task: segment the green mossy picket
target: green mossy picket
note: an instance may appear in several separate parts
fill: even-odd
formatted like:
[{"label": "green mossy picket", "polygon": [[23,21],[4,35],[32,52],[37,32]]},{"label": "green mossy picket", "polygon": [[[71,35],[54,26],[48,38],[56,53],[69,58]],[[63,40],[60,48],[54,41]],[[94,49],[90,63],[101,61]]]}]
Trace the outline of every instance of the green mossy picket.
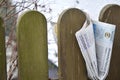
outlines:
[{"label": "green mossy picket", "polygon": [[62,12],[58,20],[57,26],[58,28],[58,47],[59,63],[59,80],[87,80],[87,75],[86,70],[85,63],[82,56],[81,52],[76,39],[75,36],[75,32],[79,30],[83,25],[86,19],[85,15],[81,10],[73,8],[69,9],[68,9]]},{"label": "green mossy picket", "polygon": [[5,29],[3,24],[4,24],[2,19],[0,17],[0,80],[7,80],[7,76],[6,67],[6,55],[5,42]]},{"label": "green mossy picket", "polygon": [[106,5],[102,10],[99,17],[99,20],[103,22],[114,24],[116,25],[115,39],[114,40],[113,48],[111,60],[110,67],[107,79],[105,80],[120,80],[120,6],[118,5],[112,4],[108,4],[110,5]]},{"label": "green mossy picket", "polygon": [[18,75],[19,80],[48,80],[48,55],[47,38],[47,26],[46,17],[45,19],[44,15],[37,11],[28,11],[26,12],[19,17],[17,24],[17,35],[18,51],[18,71],[19,69]]}]

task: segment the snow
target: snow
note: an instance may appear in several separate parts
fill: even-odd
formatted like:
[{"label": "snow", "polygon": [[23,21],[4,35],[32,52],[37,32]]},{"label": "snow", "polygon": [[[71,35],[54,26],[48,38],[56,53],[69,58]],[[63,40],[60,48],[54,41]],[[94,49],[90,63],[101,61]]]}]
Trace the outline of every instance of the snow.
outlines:
[{"label": "snow", "polygon": [[[100,11],[105,5],[110,4],[120,4],[120,0],[40,0],[40,1],[38,0],[38,4],[45,4],[47,8],[51,8],[52,10],[53,11],[49,13],[43,12],[43,10],[39,7],[38,6],[38,11],[42,11],[42,12],[48,20],[49,18],[50,20],[50,21],[56,23],[58,19],[59,16],[63,10],[70,8],[77,8],[82,10],[88,13],[92,19],[97,20],[98,20],[99,15]],[[49,22],[48,23],[48,49],[49,57],[48,55],[49,60],[51,60],[54,64],[58,66],[58,56],[56,56],[56,53],[58,53],[57,44],[56,44],[57,42],[55,40],[55,36],[53,34],[53,28],[54,24],[52,24]],[[35,5],[33,5],[29,7],[31,8],[32,10],[34,6]],[[20,0],[14,0],[14,2],[17,1],[22,1]],[[32,0],[29,1],[32,2]],[[7,52],[9,52],[8,50]]]},{"label": "snow", "polygon": [[[56,22],[57,23],[58,18],[62,11],[69,8],[77,8],[82,10],[88,13],[90,17],[94,20],[98,20],[99,14],[101,10],[105,5],[110,4],[120,4],[120,0],[38,0],[38,4],[37,2],[38,6],[40,4],[46,5],[46,8],[45,9],[49,10],[50,7],[53,10],[49,13],[43,11],[45,10],[40,8],[42,7],[38,7],[38,11],[42,12],[45,16],[48,22],[47,26],[48,25],[47,29],[48,31],[48,54],[49,54],[48,56],[49,60],[53,62],[57,67],[58,65],[58,51],[56,36],[52,33],[54,33],[53,29]],[[8,48],[7,51],[7,58],[10,58],[11,52],[11,48]],[[13,4],[19,1],[19,2],[22,0],[16,0],[12,1],[14,2]],[[31,5],[30,8],[33,9],[34,7],[34,5]],[[33,0],[28,0],[29,2],[33,2]],[[9,66],[8,68],[9,64],[7,67],[7,71],[9,70]],[[25,4],[26,7],[29,4]],[[21,12],[23,13],[25,11],[27,11],[25,10],[23,11]],[[21,14],[20,12],[19,16]],[[21,8],[16,8],[19,9]]]},{"label": "snow", "polygon": [[[120,0],[78,0],[79,2],[79,4],[76,4],[78,3],[74,0],[55,0],[54,3],[49,5],[50,8],[52,8],[52,12],[49,14],[45,14],[45,13],[43,14],[47,17],[45,18],[50,18],[51,16],[52,20],[50,21],[57,23],[58,18],[62,11],[69,8],[77,8],[82,10],[88,13],[93,20],[98,20],[99,14],[101,10],[105,5],[110,4],[120,4]],[[58,66],[58,57],[55,56],[55,54],[57,51],[57,45],[55,41],[54,43],[55,38],[54,37],[52,31],[51,27],[54,27],[48,23],[49,25],[48,24],[48,29],[51,29],[49,32],[48,30],[48,42],[50,42],[50,44],[48,46],[49,51],[49,55],[48,58],[54,63]]]}]

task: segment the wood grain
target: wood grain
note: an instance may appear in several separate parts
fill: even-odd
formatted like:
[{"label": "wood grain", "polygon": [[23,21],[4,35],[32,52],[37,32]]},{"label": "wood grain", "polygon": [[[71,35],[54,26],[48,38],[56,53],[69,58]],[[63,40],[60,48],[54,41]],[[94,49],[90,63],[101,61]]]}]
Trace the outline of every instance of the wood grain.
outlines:
[{"label": "wood grain", "polygon": [[26,12],[19,17],[17,25],[17,32],[18,54],[18,64],[19,76],[19,80],[48,80],[48,55],[47,38],[47,23],[45,17],[40,13],[36,11],[30,11]]},{"label": "wood grain", "polygon": [[87,75],[86,70],[85,63],[82,56],[81,52],[76,39],[75,36],[75,32],[79,30],[83,25],[85,21],[86,18],[84,14],[81,10],[73,8],[69,9],[68,9],[62,12],[58,20],[57,27],[58,25],[58,46],[59,62],[59,79],[62,80],[87,80]]}]

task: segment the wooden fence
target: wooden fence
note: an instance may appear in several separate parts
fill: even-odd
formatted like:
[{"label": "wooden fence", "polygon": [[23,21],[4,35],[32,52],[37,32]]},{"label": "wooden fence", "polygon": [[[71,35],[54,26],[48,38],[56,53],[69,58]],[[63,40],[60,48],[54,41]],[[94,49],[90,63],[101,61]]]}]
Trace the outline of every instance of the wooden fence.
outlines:
[{"label": "wooden fence", "polygon": [[[47,37],[47,24],[46,19],[43,14],[40,13],[36,11],[29,11],[22,14],[23,15],[19,17],[17,24],[17,34],[18,54],[18,71],[19,69],[18,75],[18,79],[21,80],[48,80],[48,56]],[[77,41],[75,37],[75,32],[80,29],[83,25],[86,19],[85,14],[80,10],[75,8],[71,8],[62,12],[58,20],[57,26],[58,28],[58,52],[59,58],[58,56],[59,64],[59,80],[88,80],[87,73],[84,60],[82,56],[81,52],[78,46]],[[112,56],[111,61],[110,70],[108,76],[106,80],[120,80],[120,68],[119,70],[120,64],[120,57],[119,59],[120,53],[120,34],[119,36],[120,30],[120,6],[116,5],[108,5],[103,8],[103,9],[100,14],[99,20],[105,22],[114,24],[117,26],[116,30],[115,39]],[[3,23],[2,19],[0,19],[0,80],[6,80],[6,67],[5,48],[5,37]]]},{"label": "wooden fence", "polygon": [[7,76],[6,71],[6,57],[5,44],[5,30],[3,21],[0,17],[0,80],[6,80],[7,79],[6,76]]},{"label": "wooden fence", "polygon": [[120,80],[120,75],[119,77],[120,71],[120,67],[119,69],[120,65],[120,57],[119,59],[120,53],[120,19],[119,21],[120,17],[120,6],[111,4],[106,6],[105,6],[101,12],[99,18],[100,21],[108,23],[115,24],[116,25],[116,29],[114,43],[113,48],[111,61],[109,74],[108,75],[107,80]]},{"label": "wooden fence", "polygon": [[75,32],[79,30],[83,25],[86,19],[85,15],[84,14],[81,10],[72,8],[73,9],[69,9],[64,11],[63,12],[60,16],[58,20],[58,46],[59,62],[59,66],[60,74],[59,72],[60,78],[60,80],[87,80],[86,70],[85,63],[84,61],[80,50],[76,39],[75,36]]}]

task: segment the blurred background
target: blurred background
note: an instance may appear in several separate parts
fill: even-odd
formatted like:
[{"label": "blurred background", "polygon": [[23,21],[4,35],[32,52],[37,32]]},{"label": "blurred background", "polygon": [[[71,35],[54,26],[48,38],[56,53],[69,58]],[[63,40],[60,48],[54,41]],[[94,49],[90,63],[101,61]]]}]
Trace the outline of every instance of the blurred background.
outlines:
[{"label": "blurred background", "polygon": [[7,72],[8,80],[17,80],[18,73],[17,66],[17,61],[18,57],[17,54],[16,37],[16,23],[18,16],[22,15],[20,14],[27,10],[35,10],[39,11],[44,14],[47,20],[47,22],[48,28],[47,26],[48,34],[48,56],[49,62],[48,60],[49,66],[49,78],[53,80],[58,79],[58,58],[57,41],[56,31],[55,29],[58,18],[62,11],[69,8],[77,8],[82,10],[88,13],[93,20],[98,20],[99,14],[101,10],[105,5],[110,4],[120,4],[120,0],[0,0],[0,18],[1,16],[4,20],[5,24],[6,39],[6,43],[7,61]]}]

